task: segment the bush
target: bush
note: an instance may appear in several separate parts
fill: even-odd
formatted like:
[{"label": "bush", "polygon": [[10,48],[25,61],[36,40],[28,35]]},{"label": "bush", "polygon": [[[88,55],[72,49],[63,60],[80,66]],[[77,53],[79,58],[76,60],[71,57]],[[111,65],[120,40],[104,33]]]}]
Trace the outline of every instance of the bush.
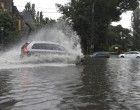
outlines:
[{"label": "bush", "polygon": [[[116,44],[114,45],[113,45],[109,48],[109,52],[111,52],[120,53],[120,51],[122,47],[120,45]],[[118,47],[118,49],[115,49],[115,47]]]}]

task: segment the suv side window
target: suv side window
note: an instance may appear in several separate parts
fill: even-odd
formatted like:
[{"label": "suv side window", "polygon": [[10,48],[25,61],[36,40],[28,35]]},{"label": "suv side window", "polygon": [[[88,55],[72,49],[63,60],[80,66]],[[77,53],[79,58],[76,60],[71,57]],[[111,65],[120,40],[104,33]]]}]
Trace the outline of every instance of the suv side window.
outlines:
[{"label": "suv side window", "polygon": [[41,45],[43,44],[37,43],[33,45],[32,48],[33,49],[42,49],[45,48]]},{"label": "suv side window", "polygon": [[63,50],[65,50],[64,47],[60,46],[61,45],[52,44],[53,50],[65,51]]},{"label": "suv side window", "polygon": [[132,54],[138,54],[138,52],[132,52]]},{"label": "suv side window", "polygon": [[37,49],[50,50],[57,50],[64,51],[65,50],[64,47],[60,46],[61,45],[52,44],[38,43],[37,43],[33,45],[32,48],[33,49]]},{"label": "suv side window", "polygon": [[32,47],[32,49],[38,49],[49,50],[53,50],[51,45],[50,44],[40,43],[35,43]]},{"label": "suv side window", "polygon": [[124,54],[131,54],[131,52],[127,52]]}]

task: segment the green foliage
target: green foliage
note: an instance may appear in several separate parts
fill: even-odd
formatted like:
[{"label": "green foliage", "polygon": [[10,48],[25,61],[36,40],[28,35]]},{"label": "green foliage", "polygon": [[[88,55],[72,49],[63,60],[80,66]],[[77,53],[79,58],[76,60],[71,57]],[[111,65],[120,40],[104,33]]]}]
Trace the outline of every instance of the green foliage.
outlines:
[{"label": "green foliage", "polygon": [[[0,16],[0,27],[4,27],[3,33],[3,37],[4,43],[9,43],[15,41],[16,37],[17,37],[18,31],[16,28],[15,22],[15,18],[13,18],[10,14],[5,12],[6,13],[1,13]],[[0,42],[2,39],[2,32],[0,32]]]},{"label": "green foliage", "polygon": [[35,4],[32,4],[31,10],[31,14],[34,20],[35,20],[36,15]]},{"label": "green foliage", "polygon": [[36,22],[39,23],[40,21],[39,13],[41,12],[37,11],[36,18]]},{"label": "green foliage", "polygon": [[42,25],[43,21],[43,12],[41,10],[40,15],[40,22]]},{"label": "green foliage", "polygon": [[34,20],[35,20],[36,16],[36,13],[35,4],[31,4],[30,2],[27,2],[25,6],[25,7],[24,11],[28,11],[30,13]]},{"label": "green foliage", "polygon": [[0,27],[4,27],[5,29],[3,30],[8,31],[14,31],[16,28],[14,22],[15,24],[15,19],[11,17],[12,16],[8,13],[1,13],[0,16]]},{"label": "green foliage", "polygon": [[31,11],[31,4],[32,3],[28,2],[27,3],[25,6],[25,10],[27,11]]},{"label": "green foliage", "polygon": [[140,50],[140,7],[139,6],[133,11],[132,18],[132,26],[133,30],[134,42],[134,48],[138,50]]},{"label": "green foliage", "polygon": [[124,12],[126,11],[135,9],[138,4],[138,1],[140,0],[93,0],[71,0],[71,2],[63,6],[59,4],[57,4],[57,8],[58,7],[60,12],[64,15],[65,18],[67,18],[73,27],[77,32],[81,39],[81,46],[84,54],[87,54],[87,48],[91,47],[91,45],[94,45],[94,51],[97,51],[103,49],[103,47],[107,46],[109,44],[106,44],[107,39],[106,35],[108,27],[109,26],[111,22],[120,20],[120,15]]},{"label": "green foliage", "polygon": [[[117,52],[123,47],[120,45],[117,44],[113,45],[110,47],[109,48],[109,52]],[[115,49],[115,47],[118,47],[118,49]]]},{"label": "green foliage", "polygon": [[106,33],[107,40],[105,41],[107,41],[109,46],[116,44],[123,45],[125,42],[126,47],[132,45],[132,40],[131,31],[128,29],[124,28],[120,25],[116,26],[112,26],[110,25],[107,30],[107,35]]},{"label": "green foliage", "polygon": [[55,20],[47,18],[46,16],[45,19],[42,11],[37,11],[36,13],[35,4],[31,4],[30,2],[27,2],[25,6],[25,7],[24,11],[28,11],[32,16],[32,17],[36,23],[37,28],[40,28],[46,25],[51,25],[56,22]]}]

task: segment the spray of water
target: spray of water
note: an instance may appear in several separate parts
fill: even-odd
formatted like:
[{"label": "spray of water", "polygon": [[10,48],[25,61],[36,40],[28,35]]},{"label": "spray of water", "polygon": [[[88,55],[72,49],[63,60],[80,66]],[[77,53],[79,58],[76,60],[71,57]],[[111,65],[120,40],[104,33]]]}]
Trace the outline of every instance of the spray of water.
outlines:
[{"label": "spray of water", "polygon": [[1,64],[8,63],[16,64],[23,63],[37,63],[52,62],[74,63],[76,59],[76,56],[82,55],[80,46],[80,42],[79,38],[76,33],[71,30],[67,33],[71,33],[67,35],[62,31],[64,30],[59,29],[54,26],[52,27],[54,28],[50,27],[45,27],[41,29],[37,32],[34,33],[28,37],[28,41],[23,41],[25,44],[25,42],[38,41],[49,41],[58,43],[62,45],[67,49],[70,54],[70,55],[61,56],[55,55],[50,55],[43,57],[40,58],[36,57],[32,57],[20,60],[22,59],[19,58],[20,54],[20,50],[23,43],[19,44],[20,45],[15,45],[14,48],[9,51],[4,53],[0,56],[0,60]]}]

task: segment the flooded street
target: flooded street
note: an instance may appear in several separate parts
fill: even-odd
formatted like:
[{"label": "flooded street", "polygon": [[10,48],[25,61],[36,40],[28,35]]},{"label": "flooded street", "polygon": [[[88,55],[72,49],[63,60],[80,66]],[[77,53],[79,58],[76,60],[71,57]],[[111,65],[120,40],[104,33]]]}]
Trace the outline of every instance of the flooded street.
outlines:
[{"label": "flooded street", "polygon": [[136,110],[140,109],[140,92],[139,94],[140,88],[140,59],[127,59],[111,58],[109,59],[87,59],[86,64],[77,66],[73,64],[48,63],[38,64],[6,64],[0,66],[0,110]]}]

